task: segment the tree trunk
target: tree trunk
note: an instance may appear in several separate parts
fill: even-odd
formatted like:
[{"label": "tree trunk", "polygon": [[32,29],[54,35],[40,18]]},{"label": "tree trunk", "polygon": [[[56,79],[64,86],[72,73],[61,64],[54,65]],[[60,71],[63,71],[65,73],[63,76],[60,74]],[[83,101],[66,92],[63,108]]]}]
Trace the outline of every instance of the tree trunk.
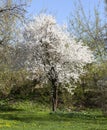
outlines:
[{"label": "tree trunk", "polygon": [[52,111],[55,112],[57,108],[58,96],[57,90],[57,86],[54,84],[56,83],[52,84]]},{"label": "tree trunk", "polygon": [[52,88],[51,86],[52,92],[52,111],[55,112],[57,108],[58,96],[58,77],[57,72],[56,72],[54,67],[51,67],[51,68],[48,74],[49,74],[49,79],[51,83]]}]

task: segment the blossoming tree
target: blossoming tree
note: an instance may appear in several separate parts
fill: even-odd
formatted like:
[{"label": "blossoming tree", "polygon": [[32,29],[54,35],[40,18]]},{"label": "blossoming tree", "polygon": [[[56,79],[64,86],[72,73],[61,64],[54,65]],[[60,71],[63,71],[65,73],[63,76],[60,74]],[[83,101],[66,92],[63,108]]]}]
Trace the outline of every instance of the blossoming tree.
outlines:
[{"label": "blossoming tree", "polygon": [[[75,82],[79,79],[80,74],[83,74],[84,72],[83,68],[87,63],[91,63],[93,60],[93,55],[91,51],[89,50],[88,46],[84,46],[81,42],[77,43],[74,38],[70,36],[65,27],[61,26],[57,24],[55,19],[53,16],[44,14],[39,14],[41,15],[36,16],[33,21],[26,25],[24,33],[24,37],[27,44],[26,44],[29,48],[29,54],[27,62],[26,62],[28,66],[28,70],[32,72],[32,78],[34,79],[38,78],[44,80],[42,81],[47,81],[51,84],[52,92],[52,110],[56,112],[57,104],[57,93],[58,87],[60,83],[67,84],[71,82],[71,80]],[[67,87],[68,91],[70,87],[70,86]]]}]

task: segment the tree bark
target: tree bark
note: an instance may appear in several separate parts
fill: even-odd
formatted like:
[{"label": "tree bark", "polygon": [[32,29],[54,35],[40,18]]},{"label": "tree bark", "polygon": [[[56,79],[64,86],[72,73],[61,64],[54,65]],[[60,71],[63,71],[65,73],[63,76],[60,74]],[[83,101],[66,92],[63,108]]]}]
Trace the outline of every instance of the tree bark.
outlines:
[{"label": "tree bark", "polygon": [[55,112],[57,108],[58,98],[57,86],[56,86],[54,82],[52,85],[52,111]]},{"label": "tree bark", "polygon": [[51,86],[52,92],[52,96],[51,94],[52,98],[52,111],[55,112],[57,108],[58,96],[58,77],[57,72],[56,72],[54,67],[51,67],[49,74],[50,76],[49,75],[50,79],[49,77],[51,84],[52,88]]}]

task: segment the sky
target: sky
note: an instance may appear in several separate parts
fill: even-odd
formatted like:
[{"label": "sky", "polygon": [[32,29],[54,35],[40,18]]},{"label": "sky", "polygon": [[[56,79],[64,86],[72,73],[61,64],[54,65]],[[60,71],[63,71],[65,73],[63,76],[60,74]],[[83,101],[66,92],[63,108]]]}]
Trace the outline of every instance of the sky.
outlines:
[{"label": "sky", "polygon": [[[40,12],[42,10],[46,10],[47,12],[53,14],[51,15],[55,15],[56,18],[58,23],[63,24],[61,23],[66,23],[68,18],[69,18],[71,11],[72,13],[75,9],[75,5],[79,4],[78,3],[77,1],[79,0],[30,0],[32,1],[29,6],[28,10],[29,16],[34,16]],[[96,5],[96,7],[100,4],[100,9],[99,9],[102,14],[102,18],[103,17],[104,9],[104,0],[85,0],[81,0],[83,6],[86,13],[87,14],[89,10],[92,12],[93,15],[94,8]],[[100,1],[100,3],[98,2]]]}]

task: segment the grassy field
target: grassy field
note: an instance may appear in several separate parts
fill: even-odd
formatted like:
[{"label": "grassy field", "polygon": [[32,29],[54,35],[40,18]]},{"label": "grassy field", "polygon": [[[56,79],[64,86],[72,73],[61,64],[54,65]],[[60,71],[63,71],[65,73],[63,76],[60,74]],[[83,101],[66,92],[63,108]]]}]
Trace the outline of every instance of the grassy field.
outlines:
[{"label": "grassy field", "polygon": [[65,111],[59,111],[56,113],[50,113],[50,110],[43,105],[38,105],[27,101],[23,103],[16,103],[10,107],[4,106],[0,107],[0,130],[107,130],[107,118],[103,117],[100,111],[96,110],[90,110],[78,112],[71,112],[69,113]]}]

